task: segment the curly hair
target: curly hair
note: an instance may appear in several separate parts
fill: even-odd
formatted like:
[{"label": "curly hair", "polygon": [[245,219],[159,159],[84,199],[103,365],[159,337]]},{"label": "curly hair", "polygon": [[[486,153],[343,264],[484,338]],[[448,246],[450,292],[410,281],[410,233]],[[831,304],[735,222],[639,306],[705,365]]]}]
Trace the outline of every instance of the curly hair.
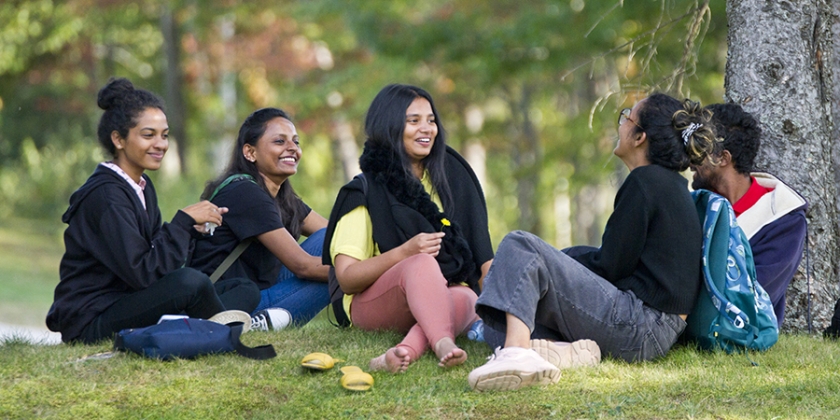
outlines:
[{"label": "curly hair", "polygon": [[748,175],[754,170],[754,164],[760,145],[761,130],[758,121],[750,114],[743,110],[740,105],[732,103],[708,105],[705,109],[712,113],[712,119],[717,135],[722,141],[722,148],[731,153],[733,165],[737,172],[744,175]]},{"label": "curly hair", "polygon": [[123,138],[127,138],[129,130],[137,125],[137,117],[148,108],[157,108],[165,112],[163,101],[155,94],[147,90],[135,88],[129,80],[124,78],[111,78],[105,86],[98,91],[97,104],[104,112],[99,121],[97,132],[99,144],[112,156],[116,158],[116,149],[111,139],[111,133],[115,131]]},{"label": "curly hair", "polygon": [[670,96],[659,93],[655,93],[644,100],[639,109],[639,128],[648,135],[648,159],[653,163],[675,171],[684,171],[691,165],[700,165],[715,152],[717,143],[714,130],[710,121],[711,113],[701,107],[699,103],[686,99],[682,102]]}]

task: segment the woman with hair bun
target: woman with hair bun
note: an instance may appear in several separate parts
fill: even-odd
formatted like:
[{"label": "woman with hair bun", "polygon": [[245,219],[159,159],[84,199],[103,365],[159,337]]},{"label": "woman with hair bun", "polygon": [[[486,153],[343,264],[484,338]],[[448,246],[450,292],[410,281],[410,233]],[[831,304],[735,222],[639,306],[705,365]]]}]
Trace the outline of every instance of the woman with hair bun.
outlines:
[{"label": "woman with hair bun", "polygon": [[207,223],[221,225],[227,209],[203,200],[178,211],[170,223],[162,223],[154,187],[144,171],[158,169],[167,150],[169,129],[161,100],[151,92],[136,88],[126,78],[110,80],[98,93],[98,106],[105,111],[98,124],[98,142],[113,159],[98,166],[82,187],[71,195],[69,208],[61,218],[68,226],[64,234],[65,252],[60,264],[60,281],[55,290],[54,301],[45,320],[49,329],[62,333],[62,341],[92,343],[108,338],[123,329],[154,325],[162,315],[184,313],[192,317],[216,320],[251,321],[246,313],[252,311],[259,301],[259,291],[251,282],[237,280],[213,284],[207,276],[191,268],[182,268],[187,259],[191,238],[201,236],[197,229]]},{"label": "woman with hair bun", "polygon": [[470,373],[469,384],[475,390],[510,390],[530,385],[554,383],[560,378],[560,368],[594,365],[600,361],[601,353],[630,362],[649,360],[662,356],[670,349],[686,326],[685,319],[695,303],[701,280],[701,225],[684,177],[679,172],[704,161],[716,147],[715,135],[710,125],[710,113],[691,100],[681,102],[664,94],[653,94],[620,113],[618,121],[619,141],[614,152],[631,171],[616,195],[613,213],[606,224],[600,248],[574,247],[561,252],[530,233],[517,231],[506,236],[500,244],[477,303],[477,312],[485,322],[485,338],[490,346],[500,346],[488,362]]}]

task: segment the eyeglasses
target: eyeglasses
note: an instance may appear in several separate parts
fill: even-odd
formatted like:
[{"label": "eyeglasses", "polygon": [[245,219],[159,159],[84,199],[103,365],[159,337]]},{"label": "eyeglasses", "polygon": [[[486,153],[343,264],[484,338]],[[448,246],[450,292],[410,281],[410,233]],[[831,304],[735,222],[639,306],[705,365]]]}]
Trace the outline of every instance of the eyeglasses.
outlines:
[{"label": "eyeglasses", "polygon": [[642,127],[631,118],[630,119],[631,109],[629,108],[625,108],[620,111],[620,112],[618,120],[618,124],[619,126],[623,125],[625,121],[629,121],[638,127],[639,129],[644,130]]}]

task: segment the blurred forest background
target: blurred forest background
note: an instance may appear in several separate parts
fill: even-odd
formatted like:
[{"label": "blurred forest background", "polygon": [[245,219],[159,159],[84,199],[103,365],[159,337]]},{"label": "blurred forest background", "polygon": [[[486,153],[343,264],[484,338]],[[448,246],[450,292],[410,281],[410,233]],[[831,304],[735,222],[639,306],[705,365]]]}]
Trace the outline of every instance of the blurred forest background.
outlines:
[{"label": "blurred forest background", "polygon": [[494,245],[513,228],[532,231],[559,247],[575,244],[597,245],[617,187],[625,174],[623,164],[613,156],[618,111],[655,90],[708,103],[723,102],[727,28],[725,2],[658,0],[529,0],[480,2],[464,0],[386,0],[220,1],[13,0],[0,3],[0,220],[34,220],[54,231],[57,242],[63,229],[60,220],[70,195],[105,157],[96,142],[95,131],[101,112],[96,106],[96,92],[112,76],[121,76],[165,98],[171,133],[170,149],[161,170],[150,174],[156,183],[165,218],[197,199],[205,182],[221,171],[241,121],[255,109],[272,105],[290,111],[298,130],[304,153],[299,172],[291,181],[302,198],[326,217],[339,187],[355,174],[364,134],[361,126],[367,106],[383,85],[396,82],[419,85],[433,94],[452,145],[472,162],[485,188]]}]

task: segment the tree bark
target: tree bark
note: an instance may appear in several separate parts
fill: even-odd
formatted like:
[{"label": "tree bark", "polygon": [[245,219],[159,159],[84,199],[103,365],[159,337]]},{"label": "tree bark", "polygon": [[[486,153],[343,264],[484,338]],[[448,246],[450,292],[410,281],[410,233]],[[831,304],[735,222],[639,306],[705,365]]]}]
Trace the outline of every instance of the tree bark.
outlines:
[{"label": "tree bark", "polygon": [[342,164],[344,178],[342,184],[351,181],[353,177],[361,172],[359,165],[359,160],[360,152],[354,136],[352,127],[343,114],[341,114],[333,120],[334,143],[337,160],[341,162]]},{"label": "tree bark", "polygon": [[[832,163],[835,173],[835,183],[840,189],[840,102],[840,82],[834,81],[833,86],[833,99],[831,102],[831,113],[833,125],[831,139],[833,139],[832,152]],[[836,79],[835,71],[840,68],[840,2],[834,1],[832,4],[830,20],[831,25],[830,29],[831,33],[832,45],[827,45],[824,49],[830,53],[825,61],[831,73],[832,80]],[[836,207],[839,215],[840,213],[840,194],[836,198]],[[840,217],[837,222],[840,226]]]},{"label": "tree bark", "polygon": [[509,99],[511,108],[517,131],[513,147],[513,160],[515,168],[517,187],[517,199],[520,211],[518,229],[531,232],[543,237],[538,212],[539,206],[536,197],[536,192],[539,180],[539,170],[542,159],[542,151],[539,142],[539,136],[530,115],[532,102],[533,87],[524,82],[520,88],[519,97],[514,99],[515,92]]},{"label": "tree bark", "polygon": [[[787,292],[786,318],[783,328],[790,331],[809,330],[812,324],[814,332],[821,331],[829,322],[838,293],[838,267],[840,263],[840,228],[838,224],[837,171],[832,160],[832,152],[837,150],[833,135],[832,105],[835,92],[830,58],[834,50],[831,29],[831,4],[822,0],[804,0],[797,2],[785,0],[728,0],[727,5],[729,28],[729,50],[726,68],[726,100],[740,104],[760,121],[762,129],[762,144],[757,161],[757,167],[777,175],[799,191],[809,202],[807,248],[810,252],[810,268],[806,255]],[[810,270],[810,285],[805,274]]]},{"label": "tree bark", "polygon": [[163,46],[166,59],[165,84],[165,96],[167,115],[171,136],[177,143],[180,170],[182,174],[187,172],[187,153],[189,149],[186,131],[186,114],[185,103],[182,93],[182,81],[180,61],[180,32],[169,5],[163,5],[160,21],[164,42]]}]

